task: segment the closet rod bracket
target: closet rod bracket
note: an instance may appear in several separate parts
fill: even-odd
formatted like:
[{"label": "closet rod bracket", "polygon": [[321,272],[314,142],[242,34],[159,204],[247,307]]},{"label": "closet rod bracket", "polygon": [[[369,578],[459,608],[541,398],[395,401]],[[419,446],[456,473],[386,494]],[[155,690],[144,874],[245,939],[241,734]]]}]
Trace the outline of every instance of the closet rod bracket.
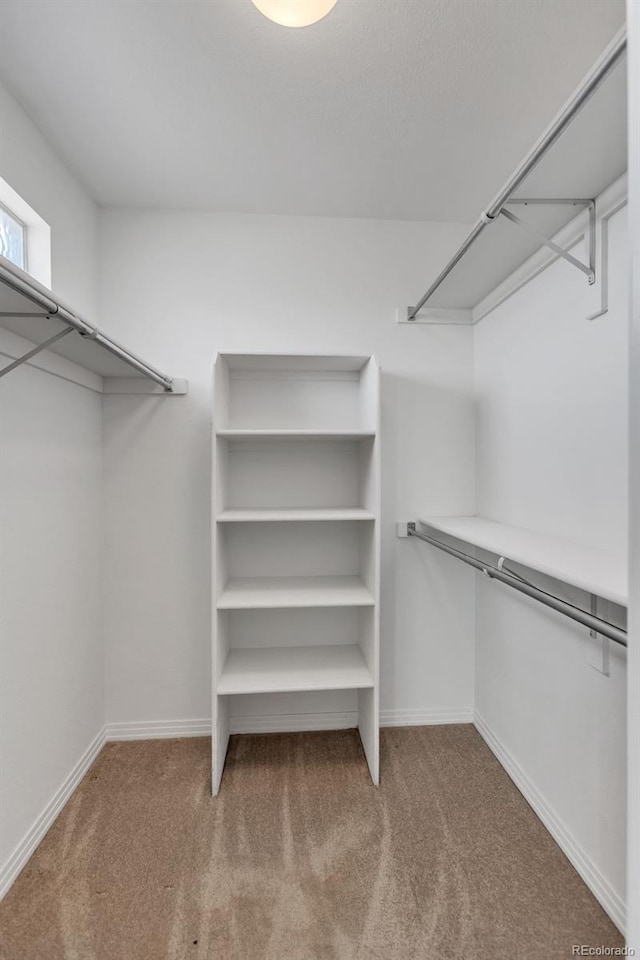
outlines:
[{"label": "closet rod bracket", "polygon": [[[590,594],[590,611],[593,616],[598,616],[598,597],[594,594]],[[590,635],[592,639],[597,639],[598,635],[596,630],[592,628],[590,631]]]},{"label": "closet rod bracket", "polygon": [[[586,275],[590,285],[594,284],[596,280],[595,265],[596,261],[596,217],[595,200],[570,198],[564,199],[518,198],[508,200],[499,213],[511,222],[534,237],[537,241],[550,249],[557,255]],[[589,264],[585,264],[538,230],[511,211],[507,209],[507,205],[558,205],[583,206],[587,208],[589,213],[588,238]]]},{"label": "closet rod bracket", "polygon": [[[610,677],[610,649],[609,638],[605,635],[601,635],[597,629],[593,628],[589,630],[589,636],[595,642],[588,651],[587,660],[590,666],[606,677]],[[592,616],[598,618],[598,596],[591,593],[590,600],[590,611]]]}]

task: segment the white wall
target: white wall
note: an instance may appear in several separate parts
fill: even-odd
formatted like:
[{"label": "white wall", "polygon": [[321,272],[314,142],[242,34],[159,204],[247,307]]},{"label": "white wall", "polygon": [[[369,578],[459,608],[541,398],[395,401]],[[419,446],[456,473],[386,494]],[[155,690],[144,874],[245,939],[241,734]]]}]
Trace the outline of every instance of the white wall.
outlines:
[{"label": "white wall", "polygon": [[[109,210],[101,216],[101,309],[105,328],[172,374],[189,378],[189,396],[173,399],[105,398],[106,593],[107,715],[110,724],[210,717],[210,608],[209,525],[211,365],[216,350],[376,354],[383,370],[383,482],[382,711],[413,711],[421,717],[470,718],[473,698],[473,593],[470,573],[419,544],[395,539],[395,519],[425,512],[472,512],[474,500],[472,377],[472,330],[462,328],[395,325],[393,309],[417,294],[465,233],[461,226],[390,222]],[[321,709],[313,699],[291,698],[270,708],[281,713]],[[245,712],[266,713],[270,705],[257,700],[243,705]],[[345,701],[337,697],[332,708],[345,709]]]},{"label": "white wall", "polygon": [[640,4],[627,0],[628,44],[628,119],[629,141],[630,320],[630,573],[629,622],[630,641],[628,675],[628,812],[628,842],[627,887],[628,910],[627,923],[627,943],[640,953],[640,652],[639,648],[640,628]]},{"label": "white wall", "polygon": [[71,304],[75,310],[95,319],[97,306],[96,206],[77,182],[25,112],[5,87],[0,82],[0,175],[51,226],[52,287],[57,297]]},{"label": "white wall", "polygon": [[[580,274],[559,261],[482,321],[475,329],[475,378],[477,397],[477,451],[478,513],[494,519],[626,556],[628,382],[626,208],[610,219],[610,310],[592,323],[584,319],[593,307],[593,296]],[[526,777],[594,876],[593,882],[620,923],[625,889],[625,652],[611,643],[611,676],[605,677],[586,662],[593,648],[587,630],[480,576],[477,582],[476,711]]]},{"label": "white wall", "polygon": [[[23,366],[0,380],[0,601],[2,608],[0,657],[2,765],[0,780],[0,887],[5,883],[17,861],[11,856],[104,724],[103,648],[100,579],[102,484],[100,394],[33,368]],[[0,86],[0,173],[51,226],[53,290],[77,308],[95,317],[96,291],[96,209],[6,90]]]}]

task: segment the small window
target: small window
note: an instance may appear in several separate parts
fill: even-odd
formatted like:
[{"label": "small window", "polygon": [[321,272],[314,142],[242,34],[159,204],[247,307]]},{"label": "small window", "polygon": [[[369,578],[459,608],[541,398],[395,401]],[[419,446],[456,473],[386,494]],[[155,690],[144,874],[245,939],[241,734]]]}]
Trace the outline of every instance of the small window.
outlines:
[{"label": "small window", "polygon": [[26,271],[41,284],[50,289],[51,285],[51,232],[48,224],[7,181],[0,177],[0,254],[21,269]]},{"label": "small window", "polygon": [[26,270],[27,264],[26,250],[27,246],[27,232],[25,224],[0,203],[0,254],[21,269]]}]

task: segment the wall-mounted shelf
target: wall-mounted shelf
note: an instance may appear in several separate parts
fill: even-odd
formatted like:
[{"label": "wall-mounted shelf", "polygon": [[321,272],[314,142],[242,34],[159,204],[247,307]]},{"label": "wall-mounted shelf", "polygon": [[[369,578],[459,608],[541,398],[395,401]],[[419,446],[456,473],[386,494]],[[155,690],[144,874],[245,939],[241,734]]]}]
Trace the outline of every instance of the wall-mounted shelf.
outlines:
[{"label": "wall-mounted shelf", "polygon": [[[586,199],[577,199],[571,206],[571,198],[585,198],[592,202],[625,173],[627,166],[626,65],[626,35],[623,29],[616,37],[492,202],[488,204],[465,240],[416,305],[398,311],[398,320],[416,322],[464,322],[471,323],[484,316],[483,303],[490,294],[544,246],[536,234],[558,241],[565,251],[571,248],[574,240],[557,235],[573,221]],[[588,264],[591,258],[596,271],[594,226],[585,212],[583,232],[587,238],[584,253],[576,248],[570,254]],[[533,232],[521,229],[512,222],[515,214],[533,228]],[[558,254],[547,250],[545,264],[558,260]],[[533,201],[524,207],[524,199]]]},{"label": "wall-mounted shelf", "polygon": [[626,558],[621,558],[568,541],[545,536],[477,516],[455,516],[451,517],[419,517],[419,523],[446,536],[489,552],[547,576],[623,606],[627,606],[628,592],[628,579]]},{"label": "wall-mounted shelf", "polygon": [[[187,389],[186,381],[173,378],[163,373],[116,342],[55,298],[53,294],[0,255],[0,327],[21,338],[26,343],[19,356],[2,365],[0,375],[8,374],[17,366],[47,352],[66,359],[105,380],[106,392],[185,394]],[[123,384],[121,391],[118,384]]]}]

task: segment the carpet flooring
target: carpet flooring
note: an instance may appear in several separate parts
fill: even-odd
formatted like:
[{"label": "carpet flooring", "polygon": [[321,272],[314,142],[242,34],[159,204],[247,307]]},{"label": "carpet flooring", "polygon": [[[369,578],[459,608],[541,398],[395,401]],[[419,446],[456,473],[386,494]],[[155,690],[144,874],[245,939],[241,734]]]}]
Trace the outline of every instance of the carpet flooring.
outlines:
[{"label": "carpet flooring", "polygon": [[210,741],[205,738],[107,744],[0,907],[1,960],[569,960],[573,945],[623,946],[622,938],[471,725],[384,729],[381,734],[382,783],[377,791],[371,784],[356,731],[232,737],[220,797],[210,797]]}]

